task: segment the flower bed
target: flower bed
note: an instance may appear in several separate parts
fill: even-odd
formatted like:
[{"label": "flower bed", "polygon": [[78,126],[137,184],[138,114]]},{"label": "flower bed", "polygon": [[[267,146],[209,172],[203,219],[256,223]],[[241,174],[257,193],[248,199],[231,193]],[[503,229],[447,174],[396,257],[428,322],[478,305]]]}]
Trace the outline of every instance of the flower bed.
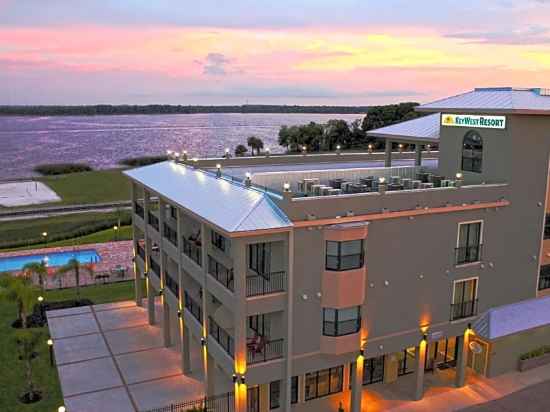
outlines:
[{"label": "flower bed", "polygon": [[538,367],[550,363],[550,346],[544,346],[526,353],[520,356],[519,365],[519,370],[524,371]]}]

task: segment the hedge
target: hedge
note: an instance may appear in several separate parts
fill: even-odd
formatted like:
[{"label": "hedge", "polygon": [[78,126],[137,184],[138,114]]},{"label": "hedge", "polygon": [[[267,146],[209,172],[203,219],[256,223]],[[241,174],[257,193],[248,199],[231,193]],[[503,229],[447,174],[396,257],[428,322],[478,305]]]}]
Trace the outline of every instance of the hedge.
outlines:
[{"label": "hedge", "polygon": [[67,174],[91,171],[93,170],[91,166],[83,163],[60,163],[58,164],[43,164],[35,166],[33,170],[36,172],[46,176]]},{"label": "hedge", "polygon": [[534,358],[542,356],[546,354],[550,353],[550,346],[546,345],[523,354],[520,356],[520,360],[525,360]]},{"label": "hedge", "polygon": [[169,158],[165,155],[160,155],[156,156],[147,156],[127,158],[120,160],[119,164],[126,166],[130,166],[133,167],[150,165],[156,163],[162,162],[167,160]]}]

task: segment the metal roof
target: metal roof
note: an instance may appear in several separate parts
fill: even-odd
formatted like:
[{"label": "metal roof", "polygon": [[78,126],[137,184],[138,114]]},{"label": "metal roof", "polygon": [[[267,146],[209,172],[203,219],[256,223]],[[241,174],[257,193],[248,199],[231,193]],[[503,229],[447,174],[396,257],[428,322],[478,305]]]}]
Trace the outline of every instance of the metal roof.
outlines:
[{"label": "metal roof", "polygon": [[504,87],[502,88],[477,88],[472,91],[418,106],[415,109],[419,111],[424,111],[429,112],[440,111],[458,110],[466,112],[477,112],[481,111],[488,112],[508,113],[541,114],[550,115],[550,93],[548,89],[534,88],[518,88]]},{"label": "metal roof", "polygon": [[373,130],[367,132],[368,136],[391,139],[392,138],[397,140],[419,142],[435,143],[439,142],[440,122],[440,113],[436,113],[421,117]]},{"label": "metal roof", "polygon": [[550,325],[550,296],[547,297],[532,299],[490,309],[481,315],[474,324],[473,328],[477,334],[487,339],[494,339],[546,325]]},{"label": "metal roof", "polygon": [[291,222],[281,209],[270,199],[269,195],[228,181],[201,170],[171,161],[167,161],[123,172],[128,176],[163,197],[175,203],[228,232],[236,232],[283,228],[292,226]]}]

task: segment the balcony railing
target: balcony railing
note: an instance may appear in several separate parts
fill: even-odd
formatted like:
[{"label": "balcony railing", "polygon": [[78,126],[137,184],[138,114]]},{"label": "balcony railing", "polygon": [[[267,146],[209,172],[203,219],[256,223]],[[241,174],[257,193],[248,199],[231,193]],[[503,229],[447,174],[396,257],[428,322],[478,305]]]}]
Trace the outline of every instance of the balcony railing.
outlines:
[{"label": "balcony railing", "polygon": [[539,281],[538,288],[539,292],[541,290],[550,289],[550,273],[541,273],[539,277]]},{"label": "balcony railing", "polygon": [[202,252],[201,247],[194,242],[186,239],[182,236],[183,248],[183,253],[197,264],[197,265],[202,266]]},{"label": "balcony railing", "polygon": [[455,260],[457,266],[462,264],[478,262],[481,260],[482,250],[482,245],[481,244],[477,245],[459,247],[455,248]]},{"label": "balcony railing", "polygon": [[248,344],[247,351],[247,364],[254,364],[282,358],[284,353],[284,339],[280,339],[265,341],[261,341],[265,338],[260,337],[257,343]]},{"label": "balcony railing", "polygon": [[144,217],[144,210],[143,206],[139,203],[135,203],[134,208],[135,213],[143,219]]},{"label": "balcony railing", "polygon": [[174,276],[167,271],[166,272],[166,278],[165,280],[166,286],[178,299],[179,297],[179,285]]},{"label": "balcony railing", "polygon": [[234,359],[234,341],[233,337],[228,334],[229,333],[219,326],[217,324],[212,317],[209,317],[208,320],[209,329],[209,333],[228,354]]},{"label": "balcony railing", "polygon": [[208,258],[208,273],[213,276],[216,280],[224,286],[231,291],[234,291],[234,279],[233,270],[225,267],[225,266],[209,255]]},{"label": "balcony railing", "polygon": [[152,258],[150,258],[150,267],[154,274],[155,273],[160,279],[161,268],[160,270],[160,265]]},{"label": "balcony railing", "polygon": [[158,233],[159,229],[159,221],[158,217],[151,212],[149,212],[148,215],[148,222]]},{"label": "balcony railing", "polygon": [[184,304],[186,309],[192,314],[195,319],[201,323],[203,318],[202,313],[202,308],[200,304],[196,301],[186,292],[184,292],[185,304]]},{"label": "balcony railing", "polygon": [[466,301],[454,304],[451,304],[451,310],[450,319],[451,321],[466,318],[477,315],[478,309],[478,300],[476,299],[470,301]]},{"label": "balcony railing", "polygon": [[144,247],[142,246],[138,243],[136,247],[137,254],[145,261],[145,258],[146,256]]},{"label": "balcony railing", "polygon": [[249,276],[246,279],[246,289],[247,297],[250,297],[264,295],[280,292],[284,292],[286,289],[286,271],[279,271],[271,273],[259,275]]},{"label": "balcony railing", "polygon": [[164,223],[163,226],[163,234],[166,239],[176,247],[178,247],[178,243],[177,232],[173,229],[166,223]]}]

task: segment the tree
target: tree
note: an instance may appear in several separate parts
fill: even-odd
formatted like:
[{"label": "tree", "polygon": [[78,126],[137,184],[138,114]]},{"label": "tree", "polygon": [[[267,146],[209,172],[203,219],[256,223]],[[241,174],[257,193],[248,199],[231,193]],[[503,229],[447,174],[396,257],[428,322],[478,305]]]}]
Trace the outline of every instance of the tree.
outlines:
[{"label": "tree", "polygon": [[361,119],[356,119],[351,123],[350,132],[350,143],[351,141],[350,147],[360,148],[365,147],[374,139],[367,138],[366,132],[361,128]]},{"label": "tree", "polygon": [[14,276],[10,274],[5,274],[0,277],[0,300],[17,303],[18,317],[21,322],[22,328],[27,328],[27,318],[32,312],[37,301],[38,296],[38,292],[37,288],[33,286],[29,279],[22,276]]},{"label": "tree", "polygon": [[379,106],[374,106],[369,109],[362,123],[362,127],[364,132],[400,122],[404,120],[409,120],[424,115],[413,110],[419,103],[409,102],[407,103],[403,103],[391,105]]},{"label": "tree", "polygon": [[45,260],[40,262],[32,262],[28,263],[23,267],[22,271],[30,278],[36,276],[42,292],[43,294],[45,291],[45,283],[47,278],[48,272]]},{"label": "tree", "polygon": [[80,301],[80,274],[82,270],[93,276],[94,271],[91,265],[83,265],[75,258],[71,258],[66,264],[62,266],[57,269],[56,276],[63,276],[67,274],[72,272],[75,277],[75,281],[77,301]]},{"label": "tree", "polygon": [[251,149],[252,155],[254,155],[254,151],[256,151],[257,156],[258,155],[260,154],[260,150],[264,147],[264,145],[263,141],[259,138],[255,136],[250,136],[247,140],[247,145],[252,148]]},{"label": "tree", "polygon": [[235,156],[240,157],[244,156],[244,154],[248,151],[247,147],[242,144],[238,144],[240,145],[237,145],[234,152],[235,154]]},{"label": "tree", "polygon": [[18,351],[19,359],[24,362],[25,368],[26,391],[22,396],[30,403],[38,399],[39,393],[36,389],[34,383],[32,362],[37,357],[36,350],[43,337],[42,329],[33,328],[31,329],[21,329],[16,332],[15,337]]},{"label": "tree", "polygon": [[325,126],[323,140],[321,149],[331,151],[335,149],[337,145],[347,148],[351,147],[351,133],[348,125],[345,120],[331,119],[333,120],[329,120]]}]

